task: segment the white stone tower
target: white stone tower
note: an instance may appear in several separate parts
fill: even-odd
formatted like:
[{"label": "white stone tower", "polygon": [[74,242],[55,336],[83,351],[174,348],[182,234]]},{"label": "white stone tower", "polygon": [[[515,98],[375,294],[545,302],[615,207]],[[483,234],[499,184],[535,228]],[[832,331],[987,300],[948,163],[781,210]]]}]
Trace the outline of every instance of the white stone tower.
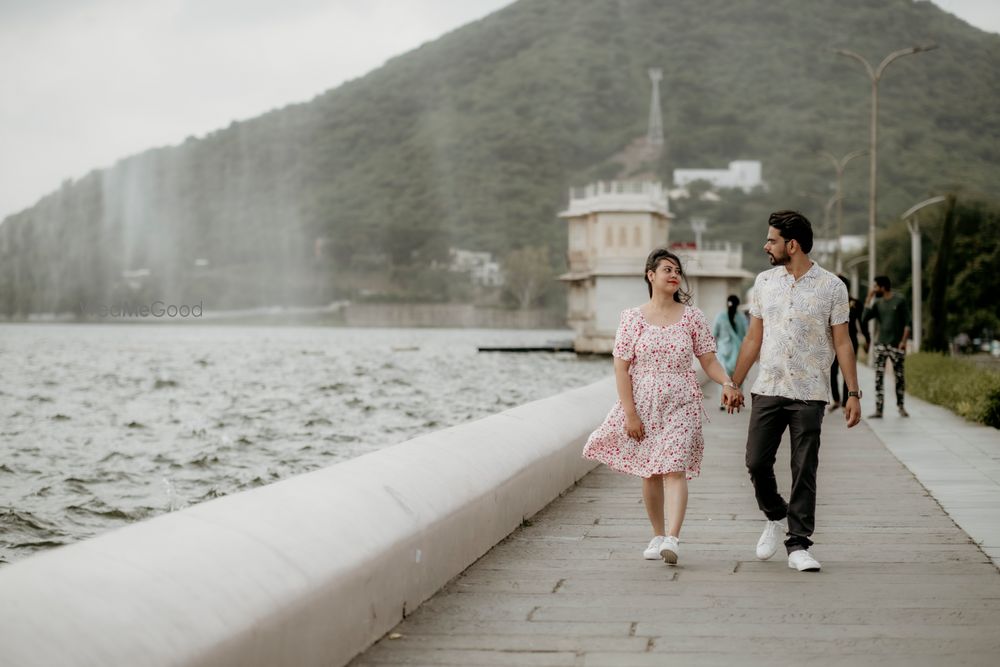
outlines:
[{"label": "white stone tower", "polygon": [[651,96],[648,127],[646,142],[648,151],[653,155],[657,155],[662,151],[664,144],[664,138],[661,107],[660,100],[659,83],[662,79],[662,70],[658,68],[649,68],[648,73],[651,83]]},{"label": "white stone tower", "polygon": [[558,215],[568,221],[568,272],[559,278],[568,285],[568,322],[575,332],[574,346],[578,352],[609,353],[612,348],[621,310],[643,303],[648,297],[646,285],[642,277],[644,264],[650,249],[667,245],[671,216],[666,193],[660,183],[639,181],[594,183],[581,190],[570,190],[569,208]]}]

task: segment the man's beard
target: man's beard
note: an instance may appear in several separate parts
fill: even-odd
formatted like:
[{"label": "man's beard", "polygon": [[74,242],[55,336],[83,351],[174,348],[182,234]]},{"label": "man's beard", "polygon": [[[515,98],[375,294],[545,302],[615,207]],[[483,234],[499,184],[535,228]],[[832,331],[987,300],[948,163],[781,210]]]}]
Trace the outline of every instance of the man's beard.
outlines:
[{"label": "man's beard", "polygon": [[770,263],[775,266],[780,266],[786,265],[790,260],[790,256],[786,255],[780,258],[775,257],[772,253],[768,253]]}]

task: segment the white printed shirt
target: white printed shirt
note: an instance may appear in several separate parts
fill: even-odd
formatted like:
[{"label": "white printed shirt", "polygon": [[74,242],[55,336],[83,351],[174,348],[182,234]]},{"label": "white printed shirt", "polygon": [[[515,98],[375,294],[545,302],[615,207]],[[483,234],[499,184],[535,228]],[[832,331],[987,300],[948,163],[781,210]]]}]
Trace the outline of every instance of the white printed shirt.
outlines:
[{"label": "white printed shirt", "polygon": [[834,274],[822,268],[814,262],[811,268],[796,281],[783,265],[758,274],[755,281],[749,310],[752,317],[763,319],[763,337],[759,360],[759,375],[751,391],[755,394],[784,397],[797,400],[829,400],[831,366],[835,357],[831,326],[849,322],[848,296],[845,284]]}]

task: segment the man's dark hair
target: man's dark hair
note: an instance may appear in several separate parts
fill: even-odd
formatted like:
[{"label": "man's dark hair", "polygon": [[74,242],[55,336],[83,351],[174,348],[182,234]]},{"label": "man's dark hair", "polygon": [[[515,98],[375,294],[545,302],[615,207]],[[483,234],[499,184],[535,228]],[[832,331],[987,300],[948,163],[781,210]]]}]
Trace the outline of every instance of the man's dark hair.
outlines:
[{"label": "man's dark hair", "polygon": [[891,290],[891,281],[889,277],[884,275],[874,277],[874,281],[876,285],[886,290]]},{"label": "man's dark hair", "polygon": [[808,254],[812,250],[813,240],[813,233],[811,224],[807,218],[799,212],[791,210],[782,210],[772,213],[769,218],[768,225],[778,230],[782,238],[788,241],[795,240],[799,245],[804,253]]}]

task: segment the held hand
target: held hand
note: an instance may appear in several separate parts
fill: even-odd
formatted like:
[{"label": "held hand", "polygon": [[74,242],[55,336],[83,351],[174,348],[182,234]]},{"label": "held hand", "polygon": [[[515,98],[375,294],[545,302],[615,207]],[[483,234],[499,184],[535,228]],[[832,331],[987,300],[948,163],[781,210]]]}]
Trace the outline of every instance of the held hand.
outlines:
[{"label": "held hand", "polygon": [[637,414],[632,414],[630,415],[626,413],[625,418],[625,433],[631,438],[637,441],[643,440],[645,436],[643,424]]},{"label": "held hand", "polygon": [[861,416],[860,400],[855,396],[849,397],[844,408],[844,414],[848,429],[851,428],[859,423]]},{"label": "held hand", "polygon": [[723,405],[727,408],[727,412],[731,415],[734,411],[739,412],[743,405],[743,397],[742,392],[738,389],[726,386],[727,387],[723,387]]}]

